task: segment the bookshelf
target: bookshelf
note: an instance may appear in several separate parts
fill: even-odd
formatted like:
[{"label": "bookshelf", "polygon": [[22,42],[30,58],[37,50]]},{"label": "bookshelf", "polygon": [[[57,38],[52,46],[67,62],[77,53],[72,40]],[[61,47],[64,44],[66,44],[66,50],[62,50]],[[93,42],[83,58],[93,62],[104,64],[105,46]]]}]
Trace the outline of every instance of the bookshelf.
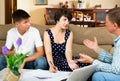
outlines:
[{"label": "bookshelf", "polygon": [[[71,21],[69,22],[72,24],[83,26],[83,27],[87,25],[87,27],[100,27],[105,26],[105,21],[106,11],[109,9],[79,9],[75,8],[77,9],[73,8],[75,9],[71,8],[67,8],[71,11],[73,17]],[[44,15],[46,20],[46,25],[54,25],[55,24],[54,17],[55,11],[59,9],[57,8],[46,8],[46,14]]]}]

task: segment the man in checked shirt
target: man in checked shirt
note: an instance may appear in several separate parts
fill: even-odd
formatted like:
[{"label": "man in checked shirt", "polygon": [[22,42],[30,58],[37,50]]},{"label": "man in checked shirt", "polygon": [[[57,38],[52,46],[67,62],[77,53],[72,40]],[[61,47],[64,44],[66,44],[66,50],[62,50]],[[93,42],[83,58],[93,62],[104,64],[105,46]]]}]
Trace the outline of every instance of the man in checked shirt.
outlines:
[{"label": "man in checked shirt", "polygon": [[86,39],[82,42],[87,46],[87,47],[93,50],[97,53],[98,53],[98,59],[94,59],[89,56],[82,54],[80,54],[80,59],[77,60],[83,62],[87,63],[98,64],[97,69],[96,67],[96,72],[94,73],[92,77],[92,81],[120,81],[120,7],[117,8],[110,9],[107,13],[106,18],[106,24],[107,30],[111,33],[116,35],[116,38],[114,40],[114,50],[113,54],[110,53],[99,47],[97,41],[96,37],[94,37],[94,41],[93,41]]}]

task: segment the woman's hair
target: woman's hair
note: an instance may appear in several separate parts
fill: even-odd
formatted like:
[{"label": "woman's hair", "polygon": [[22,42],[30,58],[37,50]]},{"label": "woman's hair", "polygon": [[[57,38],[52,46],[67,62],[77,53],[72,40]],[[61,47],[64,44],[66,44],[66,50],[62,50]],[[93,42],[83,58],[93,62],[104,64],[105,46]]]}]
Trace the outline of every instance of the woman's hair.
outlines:
[{"label": "woman's hair", "polygon": [[113,23],[117,23],[117,24],[120,28],[120,7],[116,8],[114,8],[109,10],[107,13],[109,20]]},{"label": "woman's hair", "polygon": [[59,19],[63,16],[67,17],[69,21],[72,19],[72,15],[70,11],[68,9],[62,8],[60,9],[58,9],[55,13],[54,18],[55,22],[59,21]]},{"label": "woman's hair", "polygon": [[12,16],[14,23],[17,22],[21,21],[23,19],[28,19],[30,16],[27,12],[21,9],[19,9],[15,11],[12,15]]}]

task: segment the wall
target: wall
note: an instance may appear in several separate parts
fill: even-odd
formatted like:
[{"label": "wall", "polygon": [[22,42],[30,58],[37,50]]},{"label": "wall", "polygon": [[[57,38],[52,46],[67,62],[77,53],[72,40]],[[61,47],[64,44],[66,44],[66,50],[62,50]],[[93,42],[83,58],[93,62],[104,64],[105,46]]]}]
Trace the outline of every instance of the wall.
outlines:
[{"label": "wall", "polygon": [[[35,0],[23,0],[25,1],[21,0],[18,0],[18,8],[20,8],[24,9],[28,12],[30,13],[31,17],[31,22],[37,24],[45,24],[44,13],[45,15],[45,8],[48,7],[53,7],[53,6],[57,7],[57,4],[60,4],[58,3],[62,1],[63,2],[67,1],[65,0],[48,0],[48,5],[35,5]],[[112,8],[116,5],[115,4],[119,3],[118,5],[120,5],[120,4],[120,0],[87,0],[88,3],[89,1],[89,7],[92,7],[97,4],[101,4],[102,6],[102,8]],[[72,0],[67,0],[70,1]],[[24,1],[24,5],[23,3]]]},{"label": "wall", "polygon": [[[45,8],[48,7],[52,7],[55,6],[56,8],[59,3],[60,2],[64,2],[67,0],[48,0],[48,5],[35,5],[35,0],[17,0],[17,6],[18,4],[17,8],[19,9],[23,9],[27,11],[31,16],[31,22],[37,24],[45,24],[44,13],[45,15]],[[116,5],[114,4],[118,4],[120,7],[120,0],[87,0],[87,2],[91,2],[89,3],[89,7],[92,7],[97,4],[101,4],[102,6],[102,8],[112,8]],[[0,0],[0,12],[1,10],[0,17],[0,24],[4,24],[5,22],[5,13],[4,8],[5,10],[4,4],[4,0]],[[71,1],[73,0],[69,0],[67,1]]]},{"label": "wall", "polygon": [[[19,9],[23,9],[27,11],[31,16],[30,20],[31,20],[32,23],[39,24],[45,24],[44,13],[45,15],[45,8],[48,7],[53,7],[50,5],[55,5],[54,6],[62,0],[51,0],[53,1],[49,0],[48,1],[48,3],[49,5],[35,5],[35,0],[24,0],[24,4],[23,5],[23,0],[18,0],[17,4],[18,4],[17,8]],[[65,0],[63,0],[63,1],[64,1]],[[53,4],[53,2],[54,2],[54,3]],[[29,3],[29,4],[28,5],[28,3]]]},{"label": "wall", "polygon": [[5,6],[4,8],[5,4],[4,6],[5,1],[4,0],[0,0],[0,24],[4,24],[5,22]]},{"label": "wall", "polygon": [[116,3],[119,7],[120,5],[120,0],[89,0],[90,2],[90,7],[92,7],[97,4],[97,5],[101,4],[102,6],[102,8],[111,8],[115,7]]},{"label": "wall", "polygon": [[30,8],[31,4],[30,4],[32,0],[17,0],[17,8],[19,9],[23,9],[27,11],[28,13],[30,10]]}]

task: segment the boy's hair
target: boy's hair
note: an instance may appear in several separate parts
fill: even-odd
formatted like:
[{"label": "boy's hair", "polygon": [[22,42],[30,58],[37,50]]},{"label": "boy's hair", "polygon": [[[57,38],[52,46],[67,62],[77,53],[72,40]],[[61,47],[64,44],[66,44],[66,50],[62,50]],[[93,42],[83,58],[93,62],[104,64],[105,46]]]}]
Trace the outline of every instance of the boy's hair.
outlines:
[{"label": "boy's hair", "polygon": [[23,19],[28,19],[30,16],[27,12],[21,9],[19,9],[15,11],[12,15],[12,16],[14,23],[17,22],[21,21]]},{"label": "boy's hair", "polygon": [[54,18],[55,22],[59,21],[59,19],[63,16],[67,17],[69,21],[72,19],[72,15],[70,11],[67,9],[58,9],[55,13]]},{"label": "boy's hair", "polygon": [[120,7],[116,8],[114,8],[109,10],[107,13],[109,20],[113,23],[117,23],[117,24],[120,28]]}]

